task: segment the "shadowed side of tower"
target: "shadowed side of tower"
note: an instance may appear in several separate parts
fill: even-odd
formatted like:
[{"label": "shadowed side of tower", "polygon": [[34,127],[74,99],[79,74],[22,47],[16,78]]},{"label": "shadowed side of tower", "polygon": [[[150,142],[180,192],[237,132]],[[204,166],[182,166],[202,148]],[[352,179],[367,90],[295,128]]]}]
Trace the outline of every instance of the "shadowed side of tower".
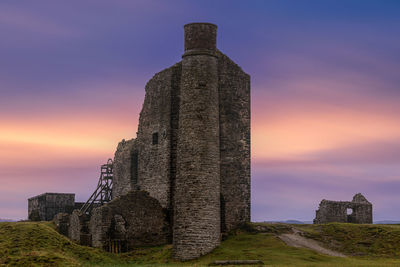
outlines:
[{"label": "shadowed side of tower", "polygon": [[211,251],[220,243],[220,166],[219,131],[219,104],[218,81],[218,61],[216,53],[216,25],[205,23],[193,23],[185,25],[185,52],[182,58],[182,67],[179,118],[179,125],[177,145],[176,175],[173,198],[174,206],[173,239],[173,252],[175,257],[182,260],[194,259]]}]

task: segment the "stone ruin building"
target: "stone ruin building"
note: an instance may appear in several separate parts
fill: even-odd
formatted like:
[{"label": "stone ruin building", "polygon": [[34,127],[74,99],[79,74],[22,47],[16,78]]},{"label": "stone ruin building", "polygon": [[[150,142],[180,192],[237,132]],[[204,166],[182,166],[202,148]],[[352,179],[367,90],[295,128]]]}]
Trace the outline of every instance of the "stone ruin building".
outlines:
[{"label": "stone ruin building", "polygon": [[158,245],[173,243],[173,257],[182,260],[194,259],[209,252],[219,245],[222,235],[246,222],[250,222],[250,76],[230,59],[216,48],[216,38],[217,26],[209,23],[191,23],[184,26],[185,38],[184,53],[180,62],[154,75],[145,87],[146,95],[140,115],[137,135],[135,139],[120,142],[115,153],[114,160],[102,166],[102,174],[97,188],[86,204],[70,213],[59,213],[54,219],[60,231],[77,242],[115,252],[126,251],[142,245]]},{"label": "stone ruin building", "polygon": [[319,208],[316,212],[316,216],[314,220],[314,224],[319,224],[333,222],[351,223],[366,224],[372,224],[372,205],[360,192],[354,196],[352,201],[340,201],[322,200],[319,206]]},{"label": "stone ruin building", "polygon": [[34,221],[48,221],[53,219],[56,214],[61,213],[72,213],[73,210],[81,207],[84,203],[75,202],[75,194],[61,193],[45,193],[28,199],[28,219]]}]

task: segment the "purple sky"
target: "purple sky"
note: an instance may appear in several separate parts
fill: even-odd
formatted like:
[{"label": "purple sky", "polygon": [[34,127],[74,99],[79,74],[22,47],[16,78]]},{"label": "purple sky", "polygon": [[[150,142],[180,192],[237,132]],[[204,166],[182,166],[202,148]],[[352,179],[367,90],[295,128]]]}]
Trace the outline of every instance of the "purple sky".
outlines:
[{"label": "purple sky", "polygon": [[114,0],[44,1],[2,0],[0,4],[0,92],[0,218],[22,219],[27,217],[27,198],[45,192],[75,192],[78,201],[86,201],[97,182],[100,165],[113,155],[118,141],[135,137],[138,118],[144,97],[144,85],[155,73],[178,62],[183,51],[183,25],[192,22],[211,22],[218,25],[218,47],[251,75],[252,85],[252,217],[253,221],[291,219],[312,220],[319,203],[323,198],[335,200],[349,200],[360,191],[374,204],[374,220],[400,219],[396,203],[400,202],[400,31],[400,2],[395,0],[300,1],[130,1]]}]

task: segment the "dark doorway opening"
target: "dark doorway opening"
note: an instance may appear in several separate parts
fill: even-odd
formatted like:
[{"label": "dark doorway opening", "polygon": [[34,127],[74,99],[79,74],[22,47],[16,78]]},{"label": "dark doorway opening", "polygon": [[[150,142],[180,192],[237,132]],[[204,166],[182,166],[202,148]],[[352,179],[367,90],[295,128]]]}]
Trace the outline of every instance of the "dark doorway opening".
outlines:
[{"label": "dark doorway opening", "polygon": [[347,208],[346,210],[347,220],[348,223],[353,223],[355,222],[354,218],[354,214],[352,213],[355,211],[351,208]]}]

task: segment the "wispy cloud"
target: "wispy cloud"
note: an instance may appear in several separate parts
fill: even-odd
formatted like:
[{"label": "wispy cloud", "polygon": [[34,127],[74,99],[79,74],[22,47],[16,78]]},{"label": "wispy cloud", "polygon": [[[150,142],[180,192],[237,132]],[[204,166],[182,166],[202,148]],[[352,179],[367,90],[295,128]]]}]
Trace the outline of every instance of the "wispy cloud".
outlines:
[{"label": "wispy cloud", "polygon": [[35,14],[28,11],[9,7],[3,4],[2,6],[0,3],[0,23],[9,27],[11,27],[15,30],[30,32],[35,34],[55,36],[59,37],[68,38],[74,37],[78,35],[78,32],[61,24],[57,21],[47,19],[39,14]]}]

